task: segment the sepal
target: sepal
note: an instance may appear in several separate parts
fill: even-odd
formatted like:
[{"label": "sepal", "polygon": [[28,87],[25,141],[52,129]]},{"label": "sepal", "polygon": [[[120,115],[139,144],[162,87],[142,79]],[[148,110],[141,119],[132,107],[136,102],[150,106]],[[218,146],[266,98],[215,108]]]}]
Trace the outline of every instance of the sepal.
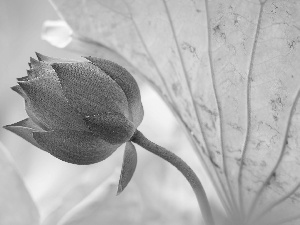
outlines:
[{"label": "sepal", "polygon": [[125,148],[121,173],[119,181],[118,189],[117,194],[118,195],[124,190],[132,178],[136,168],[137,162],[137,154],[136,150],[134,146],[131,142],[127,142]]}]

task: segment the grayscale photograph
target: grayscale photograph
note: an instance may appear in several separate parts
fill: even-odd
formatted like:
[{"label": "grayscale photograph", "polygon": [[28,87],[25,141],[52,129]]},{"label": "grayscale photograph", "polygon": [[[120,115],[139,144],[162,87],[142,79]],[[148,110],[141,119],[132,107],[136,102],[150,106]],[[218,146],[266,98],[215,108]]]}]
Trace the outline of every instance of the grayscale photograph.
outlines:
[{"label": "grayscale photograph", "polygon": [[300,0],[0,0],[0,225],[300,225]]}]

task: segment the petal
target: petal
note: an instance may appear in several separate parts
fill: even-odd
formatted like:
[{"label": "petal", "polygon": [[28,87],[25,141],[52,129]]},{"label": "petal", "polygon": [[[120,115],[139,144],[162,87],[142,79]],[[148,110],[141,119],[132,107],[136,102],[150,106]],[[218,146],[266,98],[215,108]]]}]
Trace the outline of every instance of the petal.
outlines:
[{"label": "petal", "polygon": [[31,119],[36,123],[40,125],[41,124],[48,128],[47,130],[61,129],[84,130],[88,130],[81,116],[78,112],[70,106],[65,97],[61,88],[59,81],[54,79],[51,77],[43,77],[26,82],[19,82],[19,84],[25,93],[27,97],[26,102],[26,110]]},{"label": "petal", "polygon": [[29,101],[28,96],[26,100],[25,98],[25,108],[26,112],[30,119],[42,129],[46,131],[50,130],[51,128],[46,126],[43,120],[37,112],[37,114],[33,113],[36,111],[32,106]]},{"label": "petal", "polygon": [[22,89],[20,85],[16,85],[10,88],[17,93],[25,99],[27,98],[26,94],[23,89]]},{"label": "petal", "polygon": [[61,160],[71,163],[81,165],[86,165],[99,162],[105,159],[111,155],[120,145],[114,145],[110,144],[98,137],[89,132],[82,131],[62,130],[55,130],[57,131],[41,132],[34,132],[33,135],[34,138],[40,146],[52,155]]},{"label": "petal", "polygon": [[36,131],[43,131],[43,129],[42,129],[37,125],[29,118],[23,120],[13,124],[2,127],[16,134],[32,144],[39,148],[41,148],[37,142],[35,140],[32,133]]},{"label": "petal", "polygon": [[29,65],[31,69],[34,68],[35,68],[40,66],[40,62],[37,60],[31,57],[30,56],[30,61]]},{"label": "petal", "polygon": [[134,146],[131,142],[127,142],[126,145],[123,160],[122,169],[119,182],[118,188],[117,195],[121,193],[126,187],[130,181],[135,171],[137,163],[137,154],[136,150]]},{"label": "petal", "polygon": [[[48,76],[58,80],[58,79],[55,72],[52,67],[48,64],[47,63],[38,61],[32,58],[30,58],[30,67],[31,69],[27,71],[28,76],[28,80],[31,80],[40,77],[44,76]],[[20,79],[25,79],[23,78],[22,78]],[[26,77],[25,78],[26,80]]]},{"label": "petal", "polygon": [[50,64],[52,63],[67,62],[71,63],[72,62],[76,62],[75,60],[71,60],[65,59],[55,58],[43,55],[37,52],[36,51],[36,55],[39,61],[42,61]]},{"label": "petal", "polygon": [[87,125],[91,131],[95,134],[99,136],[104,140],[112,144],[123,143],[129,140],[132,136],[134,134],[135,128],[132,122],[129,121],[126,117],[119,113],[115,113],[105,112],[103,113],[87,117],[83,120],[85,120]]},{"label": "petal", "polygon": [[38,116],[36,116],[40,114],[35,115],[34,112],[35,110],[30,103],[30,101],[27,95],[20,85],[16,85],[16,86],[11,87],[12,90],[16,92],[20,95],[25,99],[25,109],[28,115],[34,123],[38,125],[40,127],[45,130],[49,130],[45,124],[43,123],[43,119]]},{"label": "petal", "polygon": [[100,59],[102,58],[90,57],[84,57],[105,72],[108,75],[121,87],[125,94],[129,105],[129,109],[132,116],[132,120],[136,127],[140,124],[143,118],[144,113],[143,111],[143,107],[141,101],[140,91],[138,85],[135,80],[133,76],[124,68],[117,64],[108,60]]},{"label": "petal", "polygon": [[27,95],[20,85],[16,85],[16,86],[11,87],[12,90],[16,92],[20,95],[25,99],[25,109],[28,115],[34,123],[38,125],[40,127],[45,130],[49,130],[42,121],[41,119],[34,114],[34,109],[33,109],[29,99]]},{"label": "petal", "polygon": [[82,114],[86,116],[91,116],[103,112],[117,112],[123,114],[128,118],[129,114],[128,109],[128,105],[126,97],[122,90],[113,80],[97,67],[87,62],[80,63],[55,63],[52,65],[58,76],[62,86],[64,93],[70,104]]},{"label": "petal", "polygon": [[29,77],[27,76],[23,76],[25,77],[17,78],[18,81],[28,81]]}]

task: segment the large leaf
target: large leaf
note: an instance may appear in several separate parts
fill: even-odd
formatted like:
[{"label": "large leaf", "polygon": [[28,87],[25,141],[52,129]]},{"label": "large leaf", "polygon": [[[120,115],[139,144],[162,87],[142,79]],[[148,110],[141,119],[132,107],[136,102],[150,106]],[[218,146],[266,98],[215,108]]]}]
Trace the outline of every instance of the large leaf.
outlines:
[{"label": "large leaf", "polygon": [[0,189],[0,198],[1,202],[0,207],[0,225],[39,225],[39,213],[34,202],[33,201],[26,188],[23,181],[18,172],[9,153],[0,142],[0,182],[1,180]]},{"label": "large leaf", "polygon": [[[158,91],[184,125],[202,162],[206,167],[229,216],[239,224],[248,219],[254,221],[260,219],[266,223],[279,224],[289,220],[288,224],[299,224],[300,192],[298,188],[300,183],[299,130],[299,107],[296,95],[300,86],[300,49],[299,45],[300,29],[300,2],[296,0],[204,0],[200,1],[164,0],[131,1],[127,0],[92,0],[88,1],[54,0],[55,5],[73,31],[73,40],[65,47],[87,54],[113,59],[135,74],[145,77]],[[56,27],[45,27],[44,38],[54,40],[48,34],[55,34]],[[273,215],[279,215],[281,222]]]}]

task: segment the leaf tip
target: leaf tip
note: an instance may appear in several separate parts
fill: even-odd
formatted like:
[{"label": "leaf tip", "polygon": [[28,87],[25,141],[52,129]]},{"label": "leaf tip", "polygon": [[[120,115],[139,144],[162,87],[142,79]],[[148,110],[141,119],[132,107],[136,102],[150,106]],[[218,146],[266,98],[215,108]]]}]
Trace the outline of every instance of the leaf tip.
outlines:
[{"label": "leaf tip", "polygon": [[[116,195],[117,196],[119,196],[122,192],[124,190],[122,186],[121,182],[119,182],[118,189]],[[120,179],[121,181],[121,178]]]}]

